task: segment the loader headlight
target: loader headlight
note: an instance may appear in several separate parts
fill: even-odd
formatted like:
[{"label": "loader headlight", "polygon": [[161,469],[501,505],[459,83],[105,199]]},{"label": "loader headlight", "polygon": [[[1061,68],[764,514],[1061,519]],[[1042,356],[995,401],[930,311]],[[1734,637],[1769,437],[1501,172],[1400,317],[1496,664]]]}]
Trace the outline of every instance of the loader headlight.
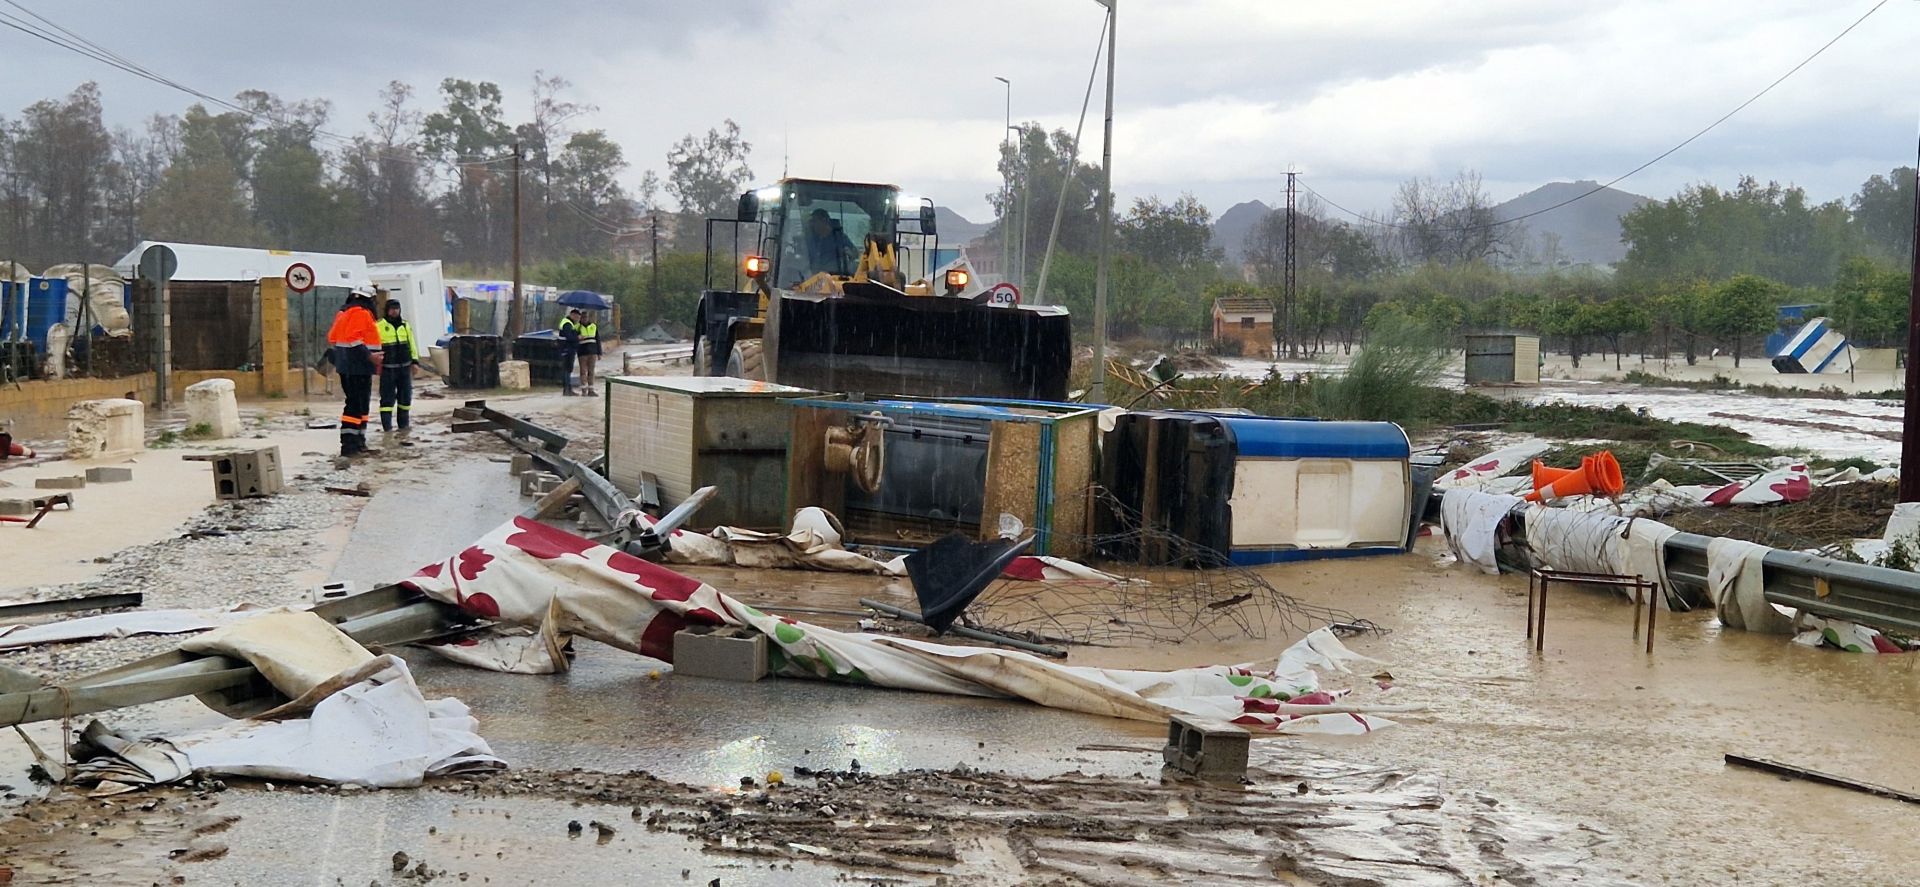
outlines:
[{"label": "loader headlight", "polygon": [[750,255],[743,260],[743,268],[746,275],[750,278],[758,279],[770,271],[771,263],[767,257]]},{"label": "loader headlight", "polygon": [[958,269],[950,269],[945,274],[945,284],[948,289],[954,291],[964,290],[970,282],[970,274],[966,270]]}]

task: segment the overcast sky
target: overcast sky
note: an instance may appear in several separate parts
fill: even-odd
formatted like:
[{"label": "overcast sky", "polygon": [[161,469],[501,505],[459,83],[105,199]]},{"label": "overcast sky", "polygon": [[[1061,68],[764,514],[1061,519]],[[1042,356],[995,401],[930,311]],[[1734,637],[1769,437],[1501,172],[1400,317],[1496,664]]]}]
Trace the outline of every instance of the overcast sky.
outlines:
[{"label": "overcast sky", "polygon": [[[606,128],[626,149],[634,182],[682,135],[735,118],[754,146],[753,167],[760,181],[792,174],[892,181],[978,219],[986,217],[1007,95],[995,75],[1012,79],[1013,119],[1073,130],[1105,12],[1092,0],[792,0],[462,2],[222,0],[19,0],[27,7],[166,76],[219,96],[250,88],[334,102],[333,131],[357,131],[381,86],[394,78],[413,84],[428,107],[442,77],[494,80],[507,89],[511,115],[523,115],[536,68],[573,80],[572,98],[599,106],[580,126]],[[1607,3],[1540,0],[1121,0],[1114,169],[1121,198],[1192,191],[1217,213],[1244,199],[1278,200],[1289,165],[1326,196],[1355,210],[1384,209],[1398,180],[1477,168],[1498,200],[1554,180],[1609,179],[1662,151],[1752,95],[1873,6],[1872,0],[1636,0]],[[1920,3],[1893,0],[1834,48],[1726,125],[1620,187],[1658,197],[1699,180],[1729,185],[1739,173],[1800,183],[1821,200],[1851,193],[1867,175],[1912,162],[1919,103],[1902,92],[1920,80]],[[133,124],[154,111],[181,112],[191,98],[0,27],[0,114],[94,78],[101,84],[110,124]],[[1096,89],[1084,140],[1098,158],[1101,97]]]}]

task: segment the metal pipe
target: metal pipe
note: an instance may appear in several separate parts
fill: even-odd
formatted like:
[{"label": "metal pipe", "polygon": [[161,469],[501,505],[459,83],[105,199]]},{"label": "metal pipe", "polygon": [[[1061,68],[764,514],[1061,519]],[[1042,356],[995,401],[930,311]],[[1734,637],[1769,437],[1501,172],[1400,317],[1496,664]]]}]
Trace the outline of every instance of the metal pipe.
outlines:
[{"label": "metal pipe", "polygon": [[[1031,643],[1021,640],[964,626],[956,625],[947,630],[955,635],[1002,645],[1043,656],[1065,659],[1068,653],[1061,648]],[[868,598],[859,598],[861,605],[885,614],[921,624],[925,624],[920,614]]]}]

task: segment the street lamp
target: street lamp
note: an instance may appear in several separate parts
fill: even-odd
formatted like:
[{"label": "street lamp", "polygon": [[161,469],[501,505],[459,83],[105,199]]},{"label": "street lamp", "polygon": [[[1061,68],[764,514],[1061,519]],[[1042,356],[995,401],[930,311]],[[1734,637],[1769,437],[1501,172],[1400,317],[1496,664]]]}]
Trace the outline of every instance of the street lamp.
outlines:
[{"label": "street lamp", "polygon": [[1090,398],[1093,403],[1105,403],[1105,372],[1104,355],[1107,332],[1107,303],[1113,194],[1112,189],[1111,156],[1113,132],[1115,46],[1117,41],[1116,24],[1116,0],[1094,0],[1107,10],[1107,34],[1106,97],[1102,162],[1102,184],[1094,314],[1095,338],[1093,348],[1093,372]]},{"label": "street lamp", "polygon": [[1027,290],[1026,261],[1029,247],[1028,234],[1028,224],[1031,194],[1031,174],[1026,124],[1008,127],[1016,134],[1018,141],[1017,157],[1022,177],[1019,206],[1020,230],[1016,276],[1016,285],[1023,293]]},{"label": "street lamp", "polygon": [[[1011,179],[1010,175],[1003,175],[1003,196],[1001,225],[1003,236],[1003,242],[1001,258],[1001,276],[1003,280],[1007,279],[1012,260],[1012,249],[1011,224],[1012,204]],[[1011,80],[996,75],[993,79],[1005,84],[1006,100],[1005,125],[1011,131]],[[1010,137],[1003,131],[1003,141]]]}]

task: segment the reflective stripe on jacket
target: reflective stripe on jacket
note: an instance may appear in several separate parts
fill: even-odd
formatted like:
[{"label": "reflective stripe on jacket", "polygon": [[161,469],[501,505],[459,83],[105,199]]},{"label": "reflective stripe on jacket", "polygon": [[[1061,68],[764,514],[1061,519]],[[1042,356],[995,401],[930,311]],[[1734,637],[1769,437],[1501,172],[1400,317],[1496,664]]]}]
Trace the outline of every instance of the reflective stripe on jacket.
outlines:
[{"label": "reflective stripe on jacket", "polygon": [[328,343],[332,347],[335,370],[343,375],[371,375],[378,371],[373,359],[373,349],[380,345],[381,337],[371,312],[362,306],[352,305],[338,312],[328,333]]},{"label": "reflective stripe on jacket", "polygon": [[375,323],[385,355],[385,362],[388,367],[403,366],[420,358],[418,344],[404,318],[399,324],[393,324],[383,318]]}]

